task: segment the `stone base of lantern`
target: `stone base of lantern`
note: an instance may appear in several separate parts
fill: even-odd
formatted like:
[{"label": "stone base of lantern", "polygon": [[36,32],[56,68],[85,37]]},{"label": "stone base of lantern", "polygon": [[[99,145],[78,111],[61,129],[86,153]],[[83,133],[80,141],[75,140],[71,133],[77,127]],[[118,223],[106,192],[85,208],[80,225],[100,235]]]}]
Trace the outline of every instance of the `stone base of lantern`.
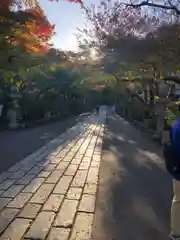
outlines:
[{"label": "stone base of lantern", "polygon": [[17,122],[17,113],[15,109],[10,109],[8,112],[9,122],[9,126],[8,124],[9,129],[13,129],[11,130],[16,129],[17,129],[19,125]]}]

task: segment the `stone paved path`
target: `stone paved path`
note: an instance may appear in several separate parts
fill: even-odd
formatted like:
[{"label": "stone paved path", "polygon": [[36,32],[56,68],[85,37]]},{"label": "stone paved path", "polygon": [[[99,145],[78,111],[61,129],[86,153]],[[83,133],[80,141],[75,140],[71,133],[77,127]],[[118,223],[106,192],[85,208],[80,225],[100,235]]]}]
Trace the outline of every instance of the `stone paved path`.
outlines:
[{"label": "stone paved path", "polygon": [[106,112],[102,109],[99,116],[92,115],[62,134],[21,161],[17,163],[0,175],[0,240],[14,240],[31,239],[42,240],[46,239],[51,240],[90,240],[94,213],[100,162],[101,158],[102,138],[104,130],[104,124]]}]

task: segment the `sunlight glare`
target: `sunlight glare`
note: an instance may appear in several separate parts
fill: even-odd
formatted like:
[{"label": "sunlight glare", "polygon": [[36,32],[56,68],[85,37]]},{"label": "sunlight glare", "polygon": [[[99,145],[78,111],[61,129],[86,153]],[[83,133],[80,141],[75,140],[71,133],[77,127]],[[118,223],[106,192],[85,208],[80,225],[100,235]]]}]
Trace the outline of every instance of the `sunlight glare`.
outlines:
[{"label": "sunlight glare", "polygon": [[90,55],[92,59],[96,59],[97,57],[97,51],[93,48],[90,53]]}]

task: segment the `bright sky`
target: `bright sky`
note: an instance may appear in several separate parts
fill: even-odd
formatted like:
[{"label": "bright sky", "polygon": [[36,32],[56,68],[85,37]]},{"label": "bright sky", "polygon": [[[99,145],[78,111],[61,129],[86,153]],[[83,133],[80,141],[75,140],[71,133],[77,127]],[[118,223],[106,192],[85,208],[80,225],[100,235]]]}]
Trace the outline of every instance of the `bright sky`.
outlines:
[{"label": "bright sky", "polygon": [[[48,17],[48,18],[51,23],[56,25],[56,34],[53,38],[53,42],[55,46],[55,47],[60,48],[64,50],[77,50],[77,43],[76,38],[74,34],[77,32],[76,28],[78,27],[79,28],[83,27],[84,23],[85,19],[84,21],[83,13],[81,9],[79,4],[75,3],[70,3],[66,0],[59,0],[58,2],[54,1],[55,2],[49,2],[49,0],[40,0],[41,5],[43,8]],[[86,4],[92,4],[100,2],[100,0],[84,0],[85,5]]]}]

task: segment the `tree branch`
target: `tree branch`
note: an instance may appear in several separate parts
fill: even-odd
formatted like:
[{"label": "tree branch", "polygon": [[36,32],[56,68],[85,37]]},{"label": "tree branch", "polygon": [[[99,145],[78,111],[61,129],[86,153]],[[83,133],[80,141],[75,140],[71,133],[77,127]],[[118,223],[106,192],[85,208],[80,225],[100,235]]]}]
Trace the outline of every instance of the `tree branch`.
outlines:
[{"label": "tree branch", "polygon": [[177,8],[177,7],[172,4],[167,5],[157,4],[150,2],[147,0],[145,1],[143,1],[138,4],[132,4],[122,3],[126,6],[129,6],[135,8],[139,8],[145,6],[147,6],[151,7],[158,8],[165,10],[170,10],[174,11],[177,15],[180,15],[180,9]]}]

